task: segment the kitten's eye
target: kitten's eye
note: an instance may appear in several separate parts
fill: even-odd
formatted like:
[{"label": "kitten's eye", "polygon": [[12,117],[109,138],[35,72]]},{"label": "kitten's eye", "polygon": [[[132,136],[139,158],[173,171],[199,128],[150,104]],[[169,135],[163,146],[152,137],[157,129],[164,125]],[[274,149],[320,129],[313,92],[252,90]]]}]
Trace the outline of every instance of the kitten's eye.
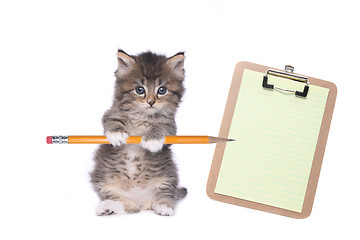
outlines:
[{"label": "kitten's eye", "polygon": [[144,87],[138,86],[140,87],[136,87],[135,90],[136,94],[141,95],[142,95],[146,92],[145,91]]},{"label": "kitten's eye", "polygon": [[167,88],[165,87],[160,87],[157,92],[159,95],[165,95],[167,92]]}]

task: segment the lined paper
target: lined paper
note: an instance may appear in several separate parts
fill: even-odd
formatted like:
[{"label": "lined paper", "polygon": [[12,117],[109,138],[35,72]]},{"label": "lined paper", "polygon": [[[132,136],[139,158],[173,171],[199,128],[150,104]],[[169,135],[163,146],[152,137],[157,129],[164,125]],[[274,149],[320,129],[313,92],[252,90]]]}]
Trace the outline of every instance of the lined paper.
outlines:
[{"label": "lined paper", "polygon": [[[311,85],[306,98],[298,97],[293,93],[287,93],[275,90],[264,89],[262,85],[263,73],[245,69],[228,137],[237,140],[226,146],[215,189],[216,193],[268,205],[296,212],[302,212],[303,204],[317,141],[328,95],[329,89],[317,86]],[[302,91],[305,84],[274,76],[268,76],[268,83],[282,88]]]}]

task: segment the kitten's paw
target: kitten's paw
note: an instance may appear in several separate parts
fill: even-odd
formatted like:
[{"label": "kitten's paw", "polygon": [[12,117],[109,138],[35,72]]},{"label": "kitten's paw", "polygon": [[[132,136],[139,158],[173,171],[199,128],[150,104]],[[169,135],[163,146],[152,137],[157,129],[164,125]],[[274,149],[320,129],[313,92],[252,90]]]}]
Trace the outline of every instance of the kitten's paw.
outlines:
[{"label": "kitten's paw", "polygon": [[126,143],[126,139],[130,136],[127,133],[123,132],[112,132],[108,131],[105,133],[106,137],[113,146],[119,146]]},{"label": "kitten's paw", "polygon": [[173,208],[172,208],[165,204],[156,204],[153,208],[154,211],[158,214],[164,216],[172,216],[174,215],[174,211]]},{"label": "kitten's paw", "polygon": [[117,201],[109,200],[105,200],[101,202],[100,202],[96,209],[96,214],[99,216],[101,216],[113,214],[119,214],[126,213],[124,209],[124,207],[122,203]]},{"label": "kitten's paw", "polygon": [[163,138],[161,139],[155,139],[144,141],[143,139],[141,143],[142,145],[142,147],[152,152],[157,152],[162,149],[162,148],[164,144],[165,139]]},{"label": "kitten's paw", "polygon": [[130,214],[135,213],[141,212],[139,211],[141,210],[139,205],[135,202],[131,200],[128,200],[122,203],[124,203],[124,208],[125,212]]}]

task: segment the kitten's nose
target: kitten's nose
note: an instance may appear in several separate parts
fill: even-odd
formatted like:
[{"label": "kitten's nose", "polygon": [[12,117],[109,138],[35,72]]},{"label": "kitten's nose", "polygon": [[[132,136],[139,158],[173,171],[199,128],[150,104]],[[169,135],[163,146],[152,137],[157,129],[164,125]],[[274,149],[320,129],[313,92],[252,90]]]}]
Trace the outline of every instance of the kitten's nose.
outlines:
[{"label": "kitten's nose", "polygon": [[153,106],[155,104],[155,100],[153,100],[149,99],[148,101],[147,99],[147,103],[151,106]]}]

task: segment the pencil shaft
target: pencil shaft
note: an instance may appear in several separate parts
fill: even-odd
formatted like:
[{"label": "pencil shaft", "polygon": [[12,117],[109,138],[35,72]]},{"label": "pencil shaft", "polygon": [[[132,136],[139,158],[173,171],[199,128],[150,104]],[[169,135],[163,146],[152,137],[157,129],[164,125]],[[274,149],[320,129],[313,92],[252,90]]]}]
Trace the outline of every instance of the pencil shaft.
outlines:
[{"label": "pencil shaft", "polygon": [[[71,136],[56,136],[48,137],[47,140],[48,143],[59,143],[80,144],[110,144],[106,137],[107,136],[93,135],[80,136],[78,135],[73,135]],[[165,136],[165,144],[204,144],[222,142],[230,141],[225,138],[220,138],[205,136]],[[126,139],[126,144],[141,144],[141,136],[131,136]]]},{"label": "pencil shaft", "polygon": [[[209,138],[206,136],[167,136],[166,135],[164,144],[187,144],[185,143],[192,144],[205,144],[209,142]],[[71,144],[91,143],[98,144],[109,144],[109,142],[106,137],[107,136],[69,136],[68,139],[68,143]],[[142,139],[141,136],[129,136],[126,140],[126,144],[140,144]]]}]

